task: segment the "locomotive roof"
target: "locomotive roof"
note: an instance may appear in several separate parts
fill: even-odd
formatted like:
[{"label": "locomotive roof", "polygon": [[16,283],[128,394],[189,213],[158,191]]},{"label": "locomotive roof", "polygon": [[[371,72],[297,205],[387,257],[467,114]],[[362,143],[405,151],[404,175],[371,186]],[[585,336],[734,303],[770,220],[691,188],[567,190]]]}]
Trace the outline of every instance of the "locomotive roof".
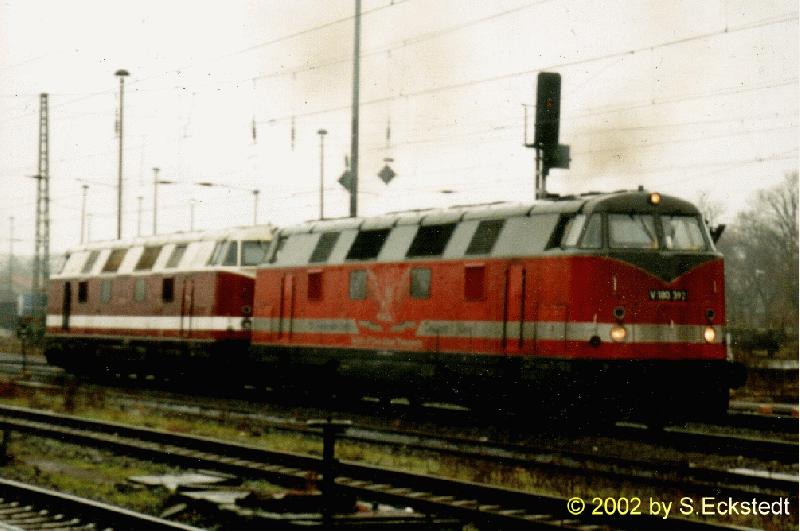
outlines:
[{"label": "locomotive roof", "polygon": [[179,243],[209,240],[232,239],[247,239],[256,238],[264,240],[270,240],[276,229],[274,225],[267,224],[265,225],[247,226],[209,230],[186,231],[125,239],[94,241],[68,249],[69,253],[84,250],[129,248],[133,247],[163,245],[169,243]]},{"label": "locomotive roof", "polygon": [[63,265],[53,278],[140,273],[145,274],[151,271],[187,271],[215,269],[242,272],[260,262],[277,228],[271,225],[258,225],[207,231],[182,232],[123,240],[92,242],[88,244],[70,249]]},{"label": "locomotive roof", "polygon": [[651,193],[641,190],[600,194],[595,193],[527,203],[508,202],[395,212],[373,217],[345,218],[312,221],[281,229],[269,252],[266,267],[284,267],[326,263],[333,264],[367,260],[381,262],[438,257],[449,259],[486,256],[497,257],[529,256],[565,252],[561,245],[568,223],[577,215],[595,212],[644,213],[667,212],[671,214],[698,215],[698,210],[689,203],[680,199]]},{"label": "locomotive roof", "polygon": [[[498,219],[539,214],[565,214],[615,211],[619,212],[636,211],[651,211],[654,207],[648,201],[651,192],[643,190],[625,190],[609,193],[589,193],[577,196],[568,196],[532,202],[500,202],[472,205],[459,205],[451,207],[392,212],[374,217],[342,218],[310,221],[280,229],[282,235],[323,232],[351,229],[369,230],[408,225],[431,225],[457,222],[464,220]],[[661,195],[661,204],[656,208],[678,214],[698,214],[698,210],[692,203],[672,196]]]}]

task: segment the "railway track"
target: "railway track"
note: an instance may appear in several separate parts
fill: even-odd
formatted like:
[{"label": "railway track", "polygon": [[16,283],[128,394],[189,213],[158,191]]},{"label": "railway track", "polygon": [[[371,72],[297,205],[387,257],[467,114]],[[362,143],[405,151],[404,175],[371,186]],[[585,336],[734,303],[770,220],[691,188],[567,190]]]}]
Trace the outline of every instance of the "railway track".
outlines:
[{"label": "railway track", "polygon": [[[588,469],[596,476],[666,488],[714,489],[717,493],[739,497],[756,494],[770,496],[795,495],[798,486],[796,474],[770,472],[752,467],[704,467],[684,458],[672,459],[636,459],[583,451],[567,450],[496,441],[471,439],[463,436],[435,436],[415,430],[382,429],[374,426],[353,426],[341,438],[360,443],[419,450],[456,456],[465,460],[479,459],[513,466],[533,467],[555,473],[581,474]],[[788,463],[796,463],[797,444],[758,438],[715,434],[693,431],[669,429],[660,434],[634,426],[620,426],[615,436],[645,443],[660,444],[666,443],[686,450],[731,455],[750,454],[769,462],[775,458]],[[199,418],[240,419],[255,422],[262,427],[296,433],[314,434],[305,424],[292,419],[271,417],[242,410],[234,411],[227,405],[223,411],[212,400],[198,407],[197,399],[178,401],[174,398],[142,401],[141,397],[124,393],[110,400],[127,405],[131,400],[150,408]]]},{"label": "railway track", "polygon": [[[740,467],[735,470],[703,467],[685,459],[667,459],[653,460],[618,457],[579,451],[559,450],[522,444],[454,436],[433,435],[415,430],[388,429],[354,425],[338,436],[339,440],[386,446],[392,449],[401,448],[451,455],[467,460],[479,459],[500,464],[524,467],[534,467],[556,473],[582,474],[587,472],[620,481],[631,481],[668,488],[712,489],[721,494],[738,497],[756,495],[771,497],[794,496],[798,488],[798,478],[794,475],[768,472]],[[244,411],[216,410],[207,406],[200,407],[183,403],[146,402],[147,407],[169,411],[182,415],[190,415],[205,419],[213,418],[256,422],[259,427],[298,434],[318,435],[318,431],[295,419],[279,418]]]},{"label": "railway track", "polygon": [[[342,461],[336,465],[335,488],[337,492],[373,502],[387,503],[399,507],[412,507],[419,512],[448,517],[493,528],[548,528],[599,529],[594,525],[612,529],[731,529],[720,523],[672,518],[668,520],[645,514],[634,517],[595,516],[590,514],[572,515],[567,511],[567,499],[478,484]],[[259,478],[277,484],[295,488],[308,482],[310,472],[321,476],[323,483],[325,466],[320,458],[293,453],[272,451],[199,437],[195,437],[20,408],[2,407],[0,411],[0,428],[87,445],[96,445],[112,451],[185,467],[217,470],[242,477]]]},{"label": "railway track", "polygon": [[113,506],[88,499],[57,492],[15,481],[0,479],[0,528],[7,531],[56,529],[61,530],[89,530],[102,529],[113,530],[146,529],[154,531],[166,530],[200,531],[198,528]]}]

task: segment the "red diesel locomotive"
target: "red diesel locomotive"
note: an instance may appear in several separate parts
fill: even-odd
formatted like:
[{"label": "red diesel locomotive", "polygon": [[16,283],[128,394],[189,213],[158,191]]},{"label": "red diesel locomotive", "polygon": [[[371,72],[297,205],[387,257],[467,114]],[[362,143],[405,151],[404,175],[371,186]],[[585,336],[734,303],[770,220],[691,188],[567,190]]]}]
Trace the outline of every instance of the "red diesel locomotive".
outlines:
[{"label": "red diesel locomotive", "polygon": [[371,218],[354,218],[312,222],[280,230],[256,278],[251,355],[265,381],[329,388],[331,392],[479,405],[490,403],[510,404],[520,411],[579,409],[600,414],[640,417],[703,416],[724,413],[737,372],[726,359],[723,263],[698,209],[686,201],[639,190],[525,204],[503,204],[401,213]]},{"label": "red diesel locomotive", "polygon": [[375,217],[315,221],[275,231],[271,226],[86,245],[71,252],[61,272],[49,284],[46,347],[47,360],[75,372],[131,372],[171,376],[197,370],[233,376],[244,383],[287,389],[315,389],[332,394],[452,402],[473,406],[500,405],[522,411],[587,411],[603,417],[702,417],[726,412],[729,387],[740,384],[740,372],[726,360],[723,263],[699,211],[687,201],[641,191],[564,198],[528,204],[499,204],[399,213]]},{"label": "red diesel locomotive", "polygon": [[60,272],[52,276],[49,284],[45,354],[49,362],[75,372],[93,373],[112,372],[171,375],[198,369],[220,371],[243,362],[249,345],[255,266],[263,260],[274,230],[270,225],[211,232],[181,233],[123,242],[96,242],[70,251]]}]

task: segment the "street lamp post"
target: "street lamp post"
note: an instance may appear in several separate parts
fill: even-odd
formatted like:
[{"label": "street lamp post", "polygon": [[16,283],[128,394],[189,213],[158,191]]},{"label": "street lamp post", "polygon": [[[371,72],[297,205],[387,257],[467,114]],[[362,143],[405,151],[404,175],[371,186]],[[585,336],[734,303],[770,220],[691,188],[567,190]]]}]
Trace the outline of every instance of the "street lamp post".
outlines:
[{"label": "street lamp post", "polygon": [[327,134],[327,129],[321,128],[317,132],[320,137],[320,175],[319,198],[319,219],[324,219],[324,145],[324,139]]},{"label": "street lamp post", "polygon": [[143,196],[138,194],[137,199],[137,237],[141,237],[142,220],[143,202]]},{"label": "street lamp post", "polygon": [[14,238],[14,218],[12,215],[9,219],[10,234],[9,235],[9,251],[8,274],[8,299],[13,301],[13,260],[14,252],[13,248]]},{"label": "street lamp post", "polygon": [[122,68],[114,73],[119,79],[120,86],[119,91],[119,129],[118,133],[119,137],[118,168],[117,193],[117,239],[121,239],[122,231],[122,213],[123,167],[123,152],[124,96],[124,80],[130,73]]},{"label": "street lamp post", "polygon": [[157,235],[157,221],[158,199],[158,186],[168,184],[175,184],[175,181],[169,180],[160,179],[158,178],[160,170],[158,167],[154,167],[153,170],[154,175],[153,184],[153,230],[152,228],[153,235]]},{"label": "street lamp post", "polygon": [[86,204],[87,194],[89,186],[86,184],[82,184],[81,188],[82,190],[81,214],[80,237],[80,244],[84,244],[85,232]]},{"label": "street lamp post", "polygon": [[252,190],[254,201],[253,224],[253,225],[257,225],[258,223],[257,219],[258,213],[258,197],[260,192],[257,188]]}]

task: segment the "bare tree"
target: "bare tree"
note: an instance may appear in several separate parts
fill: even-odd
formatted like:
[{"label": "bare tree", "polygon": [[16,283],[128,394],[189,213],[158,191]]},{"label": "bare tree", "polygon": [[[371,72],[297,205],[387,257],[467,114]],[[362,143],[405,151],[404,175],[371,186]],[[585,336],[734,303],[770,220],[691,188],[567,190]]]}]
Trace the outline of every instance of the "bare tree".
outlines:
[{"label": "bare tree", "polygon": [[748,209],[737,216],[728,233],[720,242],[719,248],[725,254],[728,310],[729,323],[734,326],[753,328],[767,328],[781,331],[794,337],[797,331],[798,309],[798,173],[794,172],[786,175],[781,184],[759,192]]},{"label": "bare tree", "polygon": [[697,207],[703,215],[704,219],[708,225],[716,225],[721,217],[725,212],[725,208],[722,202],[713,199],[711,193],[707,190],[703,190],[698,195],[696,202]]}]

